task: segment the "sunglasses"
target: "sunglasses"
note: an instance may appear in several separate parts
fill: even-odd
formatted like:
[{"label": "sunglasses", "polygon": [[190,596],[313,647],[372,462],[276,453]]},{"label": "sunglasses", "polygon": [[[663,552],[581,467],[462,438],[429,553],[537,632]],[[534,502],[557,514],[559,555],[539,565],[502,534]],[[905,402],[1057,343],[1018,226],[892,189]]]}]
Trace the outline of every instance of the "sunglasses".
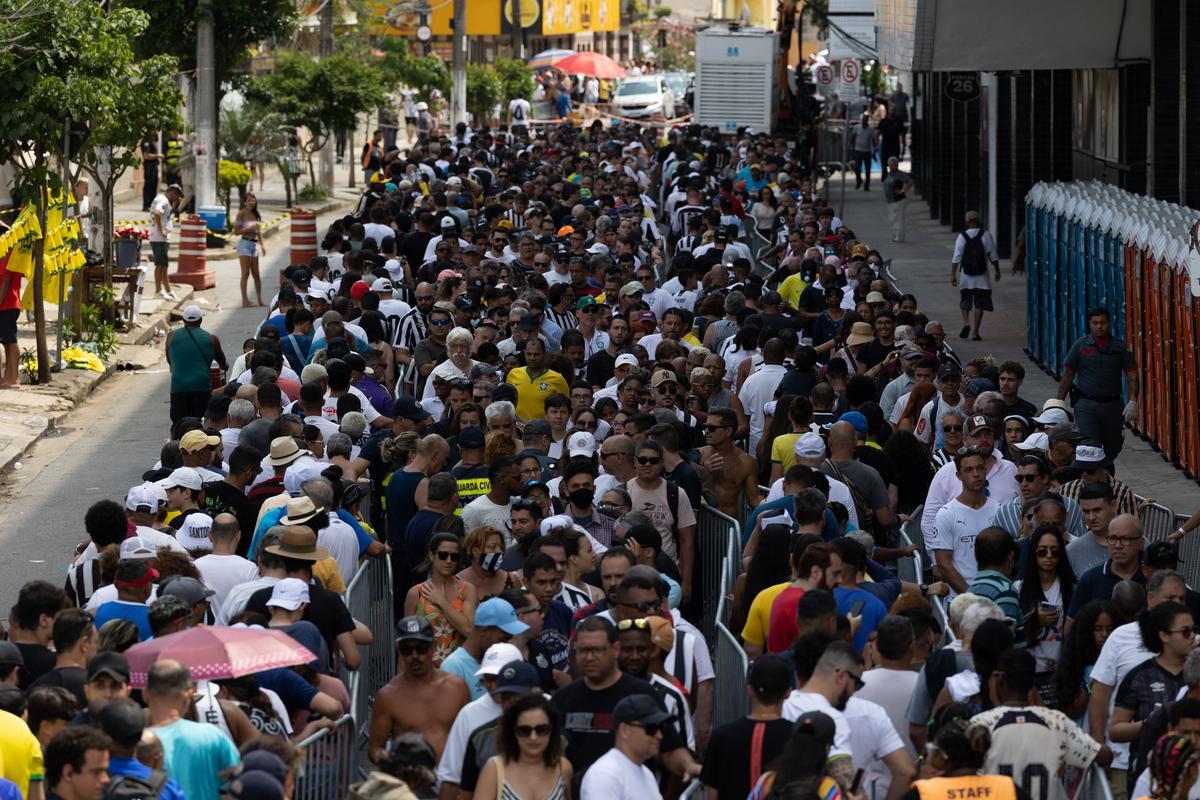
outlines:
[{"label": "sunglasses", "polygon": [[960,433],[964,430],[964,426],[960,425],[956,426],[943,426],[943,432],[950,433],[948,432]]},{"label": "sunglasses", "polygon": [[529,738],[533,736],[542,737],[549,736],[553,729],[550,724],[540,724],[536,725],[515,725],[514,730],[518,738]]},{"label": "sunglasses", "polygon": [[454,560],[459,558],[459,553],[450,551],[442,551],[438,550],[434,554],[439,561],[447,561]]},{"label": "sunglasses", "polygon": [[1035,554],[1039,557],[1058,557],[1060,554],[1060,548],[1044,547],[1038,547]]},{"label": "sunglasses", "polygon": [[658,723],[629,723],[631,726],[641,728],[649,736],[653,737],[658,735],[662,730],[662,725]]},{"label": "sunglasses", "polygon": [[640,456],[636,459],[639,464],[643,465],[647,465],[658,464],[662,460],[661,457],[644,457]]},{"label": "sunglasses", "polygon": [[596,430],[598,426],[596,422],[578,421],[575,424],[575,428],[581,430]]},{"label": "sunglasses", "polygon": [[[617,602],[618,606],[635,610],[643,614],[646,614],[659,609],[661,605],[659,601],[644,601],[636,603],[627,603]],[[642,622],[646,622],[643,618]]]},{"label": "sunglasses", "polygon": [[1194,637],[1197,631],[1197,627],[1193,626],[1190,626],[1178,629],[1170,630],[1167,632],[1174,634],[1180,634],[1187,638]]},{"label": "sunglasses", "polygon": [[703,427],[707,431],[716,431],[730,426],[723,425],[719,425],[706,423]]},{"label": "sunglasses", "polygon": [[638,618],[636,619],[625,619],[620,621],[617,627],[619,631],[626,631],[631,629],[646,630],[650,629],[649,621],[644,618]]},{"label": "sunglasses", "polygon": [[435,326],[446,326],[450,325],[450,321],[443,319],[435,319],[429,321],[429,324]]},{"label": "sunglasses", "polygon": [[861,691],[866,685],[860,675],[855,675],[852,671],[846,670],[847,675],[854,681],[856,691]]},{"label": "sunglasses", "polygon": [[1033,482],[1040,476],[1036,475],[1027,475],[1017,474],[1015,477],[1018,482]]},{"label": "sunglasses", "polygon": [[413,643],[402,643],[398,644],[397,649],[402,656],[409,656],[415,654],[419,654],[423,655],[428,653],[432,648],[432,642],[417,642]]}]

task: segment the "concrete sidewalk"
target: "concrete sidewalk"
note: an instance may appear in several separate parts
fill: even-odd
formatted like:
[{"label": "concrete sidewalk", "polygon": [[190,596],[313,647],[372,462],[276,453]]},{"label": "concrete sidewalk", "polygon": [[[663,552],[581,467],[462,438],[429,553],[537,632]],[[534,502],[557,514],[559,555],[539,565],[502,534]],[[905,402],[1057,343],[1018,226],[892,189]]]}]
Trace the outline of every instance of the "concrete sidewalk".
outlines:
[{"label": "concrete sidewalk", "polygon": [[[1026,344],[1026,283],[1024,275],[1012,275],[1009,262],[1002,262],[1002,280],[993,287],[995,313],[985,314],[981,329],[982,341],[977,342],[958,338],[961,322],[958,290],[950,285],[950,261],[956,234],[930,217],[928,205],[920,199],[912,199],[907,210],[906,243],[892,243],[886,208],[879,181],[873,181],[872,192],[855,191],[851,173],[845,195],[844,221],[858,236],[892,259],[892,271],[901,289],[917,296],[919,308],[932,319],[943,323],[951,346],[965,360],[991,355],[997,362],[1012,359],[1024,364],[1027,375],[1020,395],[1038,405],[1056,394],[1057,381],[1030,360],[1024,351]],[[1124,447],[1117,462],[1118,476],[1139,494],[1156,500],[1180,514],[1192,514],[1200,505],[1196,484],[1132,431],[1126,430]],[[827,194],[832,208],[839,209],[840,175],[829,181]]]}]

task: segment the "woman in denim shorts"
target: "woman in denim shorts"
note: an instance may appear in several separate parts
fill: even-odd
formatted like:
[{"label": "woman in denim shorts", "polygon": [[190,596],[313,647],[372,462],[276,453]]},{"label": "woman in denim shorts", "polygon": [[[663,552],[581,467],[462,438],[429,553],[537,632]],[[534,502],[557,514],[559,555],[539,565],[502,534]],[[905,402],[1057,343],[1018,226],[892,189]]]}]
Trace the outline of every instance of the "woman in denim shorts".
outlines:
[{"label": "woman in denim shorts", "polygon": [[265,248],[261,248],[261,216],[257,208],[257,198],[251,191],[246,197],[237,215],[235,226],[235,231],[239,234],[236,249],[241,269],[241,291],[243,308],[253,306],[247,294],[248,278],[252,277],[257,298],[257,306],[266,306],[263,301],[259,268],[259,250],[265,256]]}]

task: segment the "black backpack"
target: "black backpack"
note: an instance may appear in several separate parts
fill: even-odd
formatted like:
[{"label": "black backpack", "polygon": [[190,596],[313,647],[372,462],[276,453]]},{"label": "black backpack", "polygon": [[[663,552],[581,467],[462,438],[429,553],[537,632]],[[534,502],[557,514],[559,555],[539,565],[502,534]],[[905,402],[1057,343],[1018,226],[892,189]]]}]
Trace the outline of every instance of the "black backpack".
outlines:
[{"label": "black backpack", "polygon": [[986,274],[988,266],[988,257],[983,240],[985,230],[981,228],[975,237],[970,237],[964,231],[962,235],[965,240],[960,265],[963,274],[974,276]]},{"label": "black backpack", "polygon": [[105,800],[158,800],[168,778],[167,773],[157,770],[153,770],[145,779],[131,776],[123,776],[115,777],[106,788],[103,796]]}]

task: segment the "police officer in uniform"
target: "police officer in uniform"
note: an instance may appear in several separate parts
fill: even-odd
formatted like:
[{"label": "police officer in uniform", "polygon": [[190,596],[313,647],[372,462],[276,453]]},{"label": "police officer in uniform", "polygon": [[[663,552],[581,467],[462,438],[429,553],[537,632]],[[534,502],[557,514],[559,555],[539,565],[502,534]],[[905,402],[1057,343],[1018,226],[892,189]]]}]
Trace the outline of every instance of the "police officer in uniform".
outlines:
[{"label": "police officer in uniform", "polygon": [[[1111,337],[1111,319],[1106,308],[1094,308],[1088,312],[1089,334],[1080,338],[1072,345],[1065,359],[1063,376],[1058,389],[1058,399],[1065,399],[1070,392],[1078,426],[1084,437],[1101,442],[1109,461],[1115,461],[1123,445],[1123,423],[1132,422],[1136,415],[1139,387],[1134,356],[1126,347],[1124,341]],[[1126,378],[1128,400],[1122,408],[1122,373]]]},{"label": "police officer in uniform", "polygon": [[485,434],[479,427],[467,426],[460,431],[457,438],[457,444],[462,459],[449,472],[456,479],[461,507],[480,496],[490,492],[489,467],[482,462],[485,447]]},{"label": "police officer in uniform", "polygon": [[179,161],[183,154],[184,141],[177,131],[171,130],[164,142],[163,165],[165,182],[169,184],[176,184],[181,183],[181,169]]}]

